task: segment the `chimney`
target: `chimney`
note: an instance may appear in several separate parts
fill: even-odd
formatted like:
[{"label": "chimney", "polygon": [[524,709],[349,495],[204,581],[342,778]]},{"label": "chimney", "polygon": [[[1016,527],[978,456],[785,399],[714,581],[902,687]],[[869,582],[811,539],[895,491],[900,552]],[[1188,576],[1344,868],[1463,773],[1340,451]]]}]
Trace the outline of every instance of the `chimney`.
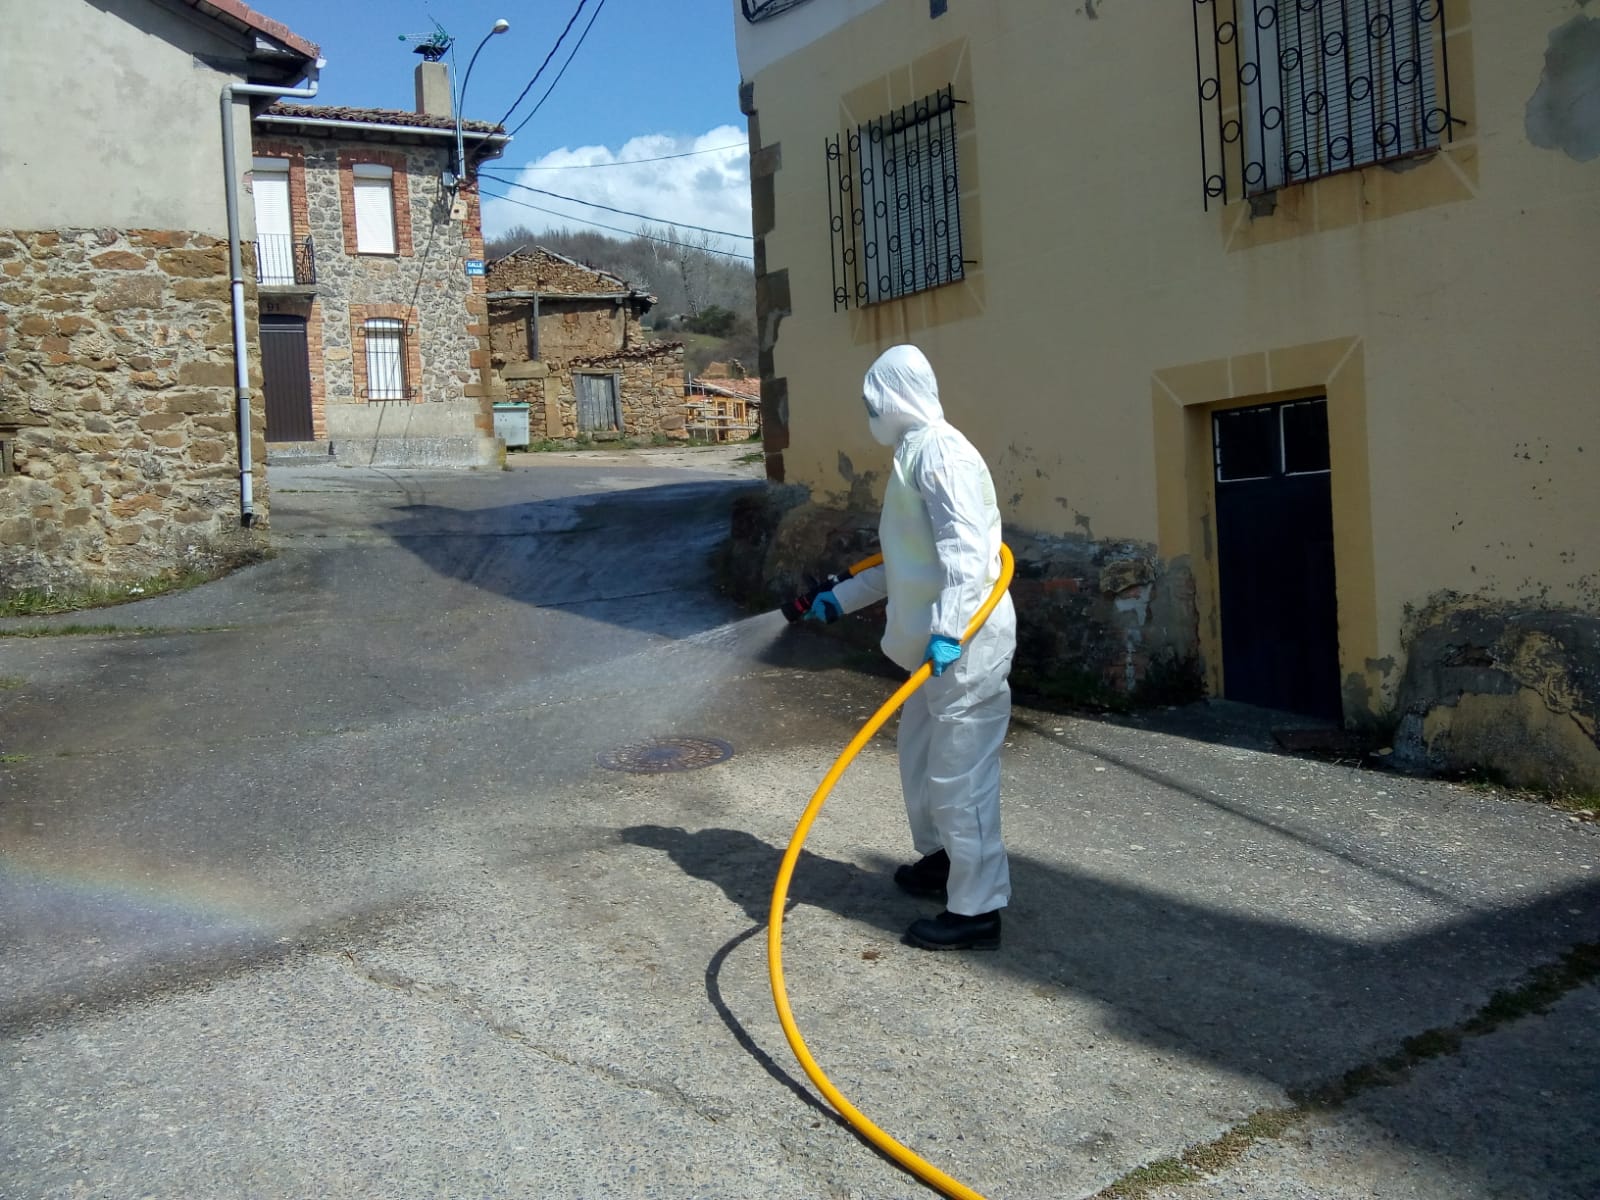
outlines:
[{"label": "chimney", "polygon": [[415,75],[416,112],[420,115],[451,117],[453,113],[451,88],[448,69],[445,63],[437,61],[423,61],[416,66]]}]

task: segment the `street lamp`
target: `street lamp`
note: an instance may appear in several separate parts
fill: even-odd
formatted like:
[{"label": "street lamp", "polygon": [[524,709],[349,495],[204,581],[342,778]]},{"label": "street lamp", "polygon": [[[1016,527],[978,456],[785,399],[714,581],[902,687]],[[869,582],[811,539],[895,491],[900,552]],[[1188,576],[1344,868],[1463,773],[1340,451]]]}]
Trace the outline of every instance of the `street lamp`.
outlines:
[{"label": "street lamp", "polygon": [[463,138],[463,110],[467,84],[477,57],[492,36],[505,33],[509,28],[509,22],[503,18],[495,21],[489,33],[484,36],[473,53],[466,72],[462,79],[456,106],[456,154],[455,163],[456,171],[455,186],[459,187],[466,179],[466,167]]}]

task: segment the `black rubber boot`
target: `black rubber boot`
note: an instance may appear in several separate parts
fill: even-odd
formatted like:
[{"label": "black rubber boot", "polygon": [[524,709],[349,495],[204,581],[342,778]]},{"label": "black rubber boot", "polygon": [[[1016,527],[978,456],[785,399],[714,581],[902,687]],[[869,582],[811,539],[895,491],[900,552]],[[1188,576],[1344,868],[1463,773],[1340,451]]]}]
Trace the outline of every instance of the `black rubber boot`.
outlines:
[{"label": "black rubber boot", "polygon": [[998,950],[1001,938],[1001,910],[969,916],[943,911],[935,917],[916,921],[908,929],[906,938],[912,945],[931,950]]},{"label": "black rubber boot", "polygon": [[949,855],[943,848],[914,863],[900,866],[894,871],[894,881],[901,889],[914,896],[944,900],[950,868]]}]

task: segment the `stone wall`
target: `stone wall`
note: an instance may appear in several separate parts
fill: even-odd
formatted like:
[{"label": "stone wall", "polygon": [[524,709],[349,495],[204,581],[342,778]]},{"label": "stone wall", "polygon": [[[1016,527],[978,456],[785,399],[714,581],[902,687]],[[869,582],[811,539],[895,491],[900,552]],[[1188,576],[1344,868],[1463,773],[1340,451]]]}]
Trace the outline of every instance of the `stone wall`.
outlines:
[{"label": "stone wall", "polygon": [[[1150,546],[1065,538],[1045,538],[1008,528],[1005,537],[1014,554],[1016,570],[1011,592],[1018,616],[1018,649],[1012,678],[1026,690],[1067,702],[1113,708],[1144,702],[1179,703],[1198,698],[1202,690],[1192,576],[1185,564],[1163,562]],[[754,607],[771,607],[878,549],[876,511],[846,510],[812,504],[804,487],[776,486],[737,500],[722,570],[725,585],[735,598]],[[870,611],[839,632],[864,644],[877,644],[882,617]]]},{"label": "stone wall", "polygon": [[1478,597],[1441,596],[1415,615],[1398,702],[1398,724],[1394,746],[1397,763],[1408,768],[1451,773],[1483,773],[1511,784],[1600,795],[1600,617],[1580,612],[1519,607]]},{"label": "stone wall", "polygon": [[623,303],[611,299],[573,300],[551,297],[539,300],[537,355],[531,352],[527,329],[534,307],[532,300],[490,300],[490,338],[492,359],[496,366],[511,362],[565,360],[579,355],[612,353],[644,344],[639,302]]},{"label": "stone wall", "polygon": [[555,293],[589,293],[627,290],[625,282],[615,276],[571,261],[542,249],[533,249],[498,260],[488,269],[488,291],[532,291]]},{"label": "stone wall", "polygon": [[683,409],[684,363],[681,342],[650,343],[616,354],[586,356],[561,362],[509,363],[500,369],[507,400],[530,404],[530,437],[534,440],[572,440],[580,434],[573,376],[584,372],[618,374],[623,426],[619,436],[635,439],[662,436],[674,439],[687,439]]},{"label": "stone wall", "polygon": [[[0,435],[10,473],[0,477],[0,595],[31,587],[67,587],[138,580],[178,566],[207,564],[235,551],[251,537],[240,529],[227,244],[207,235],[172,231],[99,229],[0,233]],[[264,525],[268,508],[264,477],[264,413],[257,367],[252,378],[256,515]],[[252,335],[256,316],[253,284],[246,294]]]}]

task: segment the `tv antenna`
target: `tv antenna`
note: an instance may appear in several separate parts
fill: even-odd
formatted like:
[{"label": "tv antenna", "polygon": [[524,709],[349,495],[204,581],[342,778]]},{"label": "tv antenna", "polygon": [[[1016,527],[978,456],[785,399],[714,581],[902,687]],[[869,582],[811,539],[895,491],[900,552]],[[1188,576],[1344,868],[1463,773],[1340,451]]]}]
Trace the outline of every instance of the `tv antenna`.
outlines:
[{"label": "tv antenna", "polygon": [[442,59],[451,49],[454,39],[436,19],[431,32],[399,35],[399,40],[410,43],[415,43],[414,52],[423,56],[426,61],[436,62]]}]

